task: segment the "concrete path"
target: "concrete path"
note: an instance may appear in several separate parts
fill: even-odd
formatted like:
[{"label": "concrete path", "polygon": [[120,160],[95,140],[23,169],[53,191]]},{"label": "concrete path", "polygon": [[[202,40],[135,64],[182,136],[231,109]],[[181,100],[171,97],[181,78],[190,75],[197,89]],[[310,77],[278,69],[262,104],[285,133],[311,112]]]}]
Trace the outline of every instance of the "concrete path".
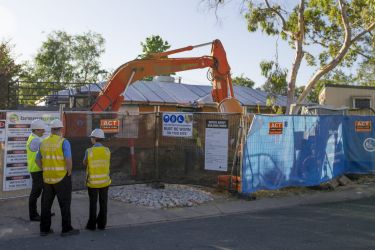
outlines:
[{"label": "concrete path", "polygon": [[[375,184],[361,185],[353,185],[338,188],[334,191],[326,192],[316,192],[297,195],[292,195],[285,197],[266,198],[250,201],[234,198],[220,198],[196,207],[171,208],[167,209],[159,209],[135,206],[117,201],[110,200],[108,206],[108,228],[115,227],[124,227],[135,225],[168,221],[174,221],[225,215],[237,213],[243,213],[261,211],[279,208],[285,208],[300,205],[326,203],[349,200],[354,200],[374,196],[375,194]],[[39,223],[28,221],[28,197],[0,201],[0,239],[10,239],[28,237],[39,237]],[[72,208],[72,223],[74,227],[84,230],[85,225],[88,217],[88,205],[89,203],[87,195],[79,193],[73,193]],[[57,200],[55,199],[53,211],[57,213],[52,220],[52,227],[56,233],[61,231],[61,218]]]}]

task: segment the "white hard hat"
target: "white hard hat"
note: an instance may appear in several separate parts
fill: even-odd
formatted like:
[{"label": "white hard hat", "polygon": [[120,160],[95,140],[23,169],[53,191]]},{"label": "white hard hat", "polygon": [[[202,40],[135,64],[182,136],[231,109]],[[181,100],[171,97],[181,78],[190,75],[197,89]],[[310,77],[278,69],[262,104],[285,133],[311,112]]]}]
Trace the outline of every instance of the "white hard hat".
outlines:
[{"label": "white hard hat", "polygon": [[50,124],[50,127],[53,128],[62,128],[64,127],[62,122],[58,119],[54,119]]},{"label": "white hard hat", "polygon": [[33,131],[34,130],[38,129],[45,130],[45,124],[42,120],[38,119],[34,120],[33,120],[30,125],[30,127]]},{"label": "white hard hat", "polygon": [[101,129],[94,129],[91,134],[90,137],[92,137],[104,139],[105,137],[104,131]]}]

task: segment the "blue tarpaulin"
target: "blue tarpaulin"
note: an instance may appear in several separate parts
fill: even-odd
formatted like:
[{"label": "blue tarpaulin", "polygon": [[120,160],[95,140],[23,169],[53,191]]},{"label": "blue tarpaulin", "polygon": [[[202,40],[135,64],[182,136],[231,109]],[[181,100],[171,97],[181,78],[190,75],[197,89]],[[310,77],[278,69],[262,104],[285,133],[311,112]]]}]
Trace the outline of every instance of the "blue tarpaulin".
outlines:
[{"label": "blue tarpaulin", "polygon": [[372,173],[375,169],[375,136],[373,128],[375,117],[363,116],[341,116],[337,115],[317,116],[276,116],[256,115],[248,132],[244,153],[244,159],[242,169],[242,193],[251,193],[263,189],[277,189],[288,186],[314,186],[346,173]]}]

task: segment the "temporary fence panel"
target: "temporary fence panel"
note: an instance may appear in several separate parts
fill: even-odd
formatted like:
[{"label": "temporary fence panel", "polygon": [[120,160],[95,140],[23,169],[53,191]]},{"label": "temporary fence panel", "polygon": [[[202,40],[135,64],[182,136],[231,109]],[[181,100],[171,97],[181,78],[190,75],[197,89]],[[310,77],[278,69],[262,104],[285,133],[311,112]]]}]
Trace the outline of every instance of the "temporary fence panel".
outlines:
[{"label": "temporary fence panel", "polygon": [[351,173],[366,174],[370,173],[374,173],[375,169],[375,136],[374,132],[375,118],[374,116],[349,116],[343,118],[344,120],[345,128],[343,134],[344,139],[345,137],[344,143],[346,162],[347,167],[345,172]]},{"label": "temporary fence panel", "polygon": [[155,177],[154,173],[155,169],[154,161],[155,153],[155,113],[134,115],[128,115],[123,113],[105,112],[98,113],[86,112],[65,112],[64,117],[66,126],[65,136],[71,143],[73,158],[73,189],[80,189],[85,188],[86,174],[86,168],[83,164],[83,161],[86,149],[92,146],[90,140],[89,136],[92,130],[96,128],[100,128],[104,130],[106,138],[103,142],[103,145],[109,147],[111,152],[111,176],[113,185],[129,184],[135,182],[151,180]]},{"label": "temporary fence panel", "polygon": [[[175,117],[174,124],[168,126],[163,119],[166,113],[143,113],[135,115],[125,113],[107,112],[79,112],[67,111],[63,114],[64,126],[64,136],[70,143],[72,151],[73,169],[72,177],[73,189],[78,190],[86,188],[86,168],[83,164],[83,159],[87,148],[91,147],[89,135],[93,129],[100,128],[104,130],[106,138],[102,143],[111,150],[111,170],[112,185],[119,185],[143,182],[159,181],[173,183],[186,183],[212,186],[216,184],[218,175],[239,174],[239,164],[233,166],[241,115],[237,114],[209,113],[167,113],[171,117]],[[206,133],[209,123],[225,124],[227,138],[221,140],[228,145],[205,145]],[[221,159],[221,164],[227,164],[226,168],[215,171],[206,169],[205,160],[207,147],[211,147],[209,152],[214,153],[211,160],[215,161],[214,157],[224,151],[214,151],[219,147],[227,152],[225,157],[219,155]],[[2,119],[0,116],[0,143],[1,172],[2,178],[6,167],[5,161],[8,151],[6,142],[1,140],[1,134],[7,135],[5,129],[1,129],[1,120],[6,121],[7,115],[4,111]],[[29,188],[12,191],[0,191],[0,198],[24,196],[29,194]],[[180,130],[180,134],[169,135],[165,132],[169,129],[176,131]],[[9,152],[12,153],[21,153],[25,155],[25,144],[19,152]],[[39,113],[35,111],[27,111],[32,116]],[[30,132],[26,132],[23,144]],[[56,118],[60,115],[54,111]],[[49,112],[39,112],[44,115]]]},{"label": "temporary fence panel", "polygon": [[[223,175],[231,173],[232,164],[239,125],[241,115],[237,114],[203,113],[194,113],[192,116],[192,132],[191,136],[163,136],[163,113],[158,118],[157,127],[159,139],[158,156],[158,178],[163,181],[181,183],[188,183],[204,185],[211,185],[216,184],[218,175]],[[227,147],[228,153],[227,162],[228,168],[223,171],[206,170],[205,165],[205,153],[207,145],[205,140],[207,121],[225,121],[228,126],[228,134]],[[216,145],[217,149],[220,145]]]},{"label": "temporary fence panel", "polygon": [[[26,147],[27,139],[31,132],[30,125],[34,119],[42,119],[47,123],[54,119],[59,118],[59,112],[37,111],[21,111],[15,110],[13,111],[1,111],[0,114],[0,167],[1,185],[0,198],[8,198],[28,195],[31,187],[31,177],[27,170]],[[49,134],[48,128],[45,135]]]},{"label": "temporary fence panel", "polygon": [[345,173],[370,173],[374,171],[375,167],[374,155],[375,147],[374,131],[372,125],[375,121],[375,117],[333,115],[327,116],[272,116],[256,115],[248,132],[244,155],[242,180],[243,184],[242,189],[243,193],[251,193],[261,189],[277,189],[288,186],[314,186]]}]

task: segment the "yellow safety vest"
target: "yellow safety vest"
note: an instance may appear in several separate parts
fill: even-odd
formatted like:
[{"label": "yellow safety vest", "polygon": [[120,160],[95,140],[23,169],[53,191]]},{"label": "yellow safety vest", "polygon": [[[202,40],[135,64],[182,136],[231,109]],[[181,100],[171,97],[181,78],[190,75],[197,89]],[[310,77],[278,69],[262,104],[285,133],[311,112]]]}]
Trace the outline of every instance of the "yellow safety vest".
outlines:
[{"label": "yellow safety vest", "polygon": [[110,152],[108,148],[103,146],[98,146],[96,147],[92,147],[87,150],[87,158],[88,162],[87,173],[87,186],[91,188],[101,188],[109,186],[111,184],[111,180],[109,175],[110,157]]},{"label": "yellow safety vest", "polygon": [[60,136],[51,134],[50,136],[43,140],[40,146],[40,150],[42,157],[43,179],[45,183],[50,184],[55,184],[59,182],[64,178],[67,173],[65,160],[62,148],[62,145],[65,139]]},{"label": "yellow safety vest", "polygon": [[35,134],[30,134],[30,136],[29,136],[26,144],[27,160],[27,168],[30,173],[34,172],[38,172],[41,171],[41,170],[37,164],[35,162],[36,156],[38,151],[34,152],[30,150],[30,145],[33,139],[36,138],[40,138],[34,135]]}]

